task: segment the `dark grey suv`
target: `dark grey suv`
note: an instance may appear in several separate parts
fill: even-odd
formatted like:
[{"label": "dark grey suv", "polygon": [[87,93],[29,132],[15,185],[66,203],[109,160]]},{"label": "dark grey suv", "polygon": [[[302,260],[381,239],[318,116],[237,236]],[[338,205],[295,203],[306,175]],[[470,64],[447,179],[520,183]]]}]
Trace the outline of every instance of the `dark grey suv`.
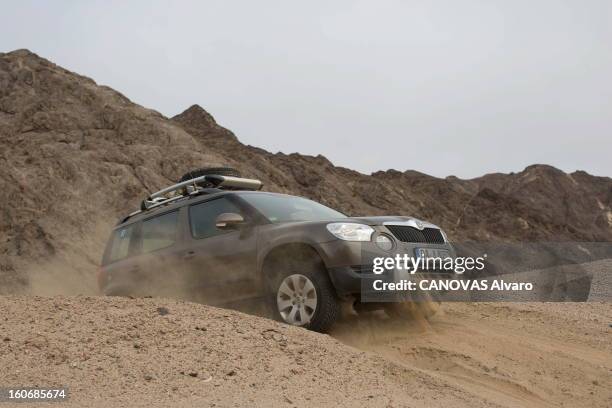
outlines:
[{"label": "dark grey suv", "polygon": [[364,254],[385,256],[422,251],[440,251],[455,255],[444,234],[437,226],[409,217],[394,216],[376,217],[350,217],[316,202],[301,197],[257,191],[262,185],[259,181],[229,176],[219,169],[188,173],[180,183],[152,195],[143,202],[142,208],[126,217],[115,228],[104,252],[99,280],[100,287],[107,295],[148,295],[180,297],[209,304],[240,309],[240,304],[252,304],[253,300],[268,306],[276,318],[287,323],[321,331],[327,330],[339,316],[340,302],[361,302],[366,281],[379,277],[372,272],[372,264]]}]

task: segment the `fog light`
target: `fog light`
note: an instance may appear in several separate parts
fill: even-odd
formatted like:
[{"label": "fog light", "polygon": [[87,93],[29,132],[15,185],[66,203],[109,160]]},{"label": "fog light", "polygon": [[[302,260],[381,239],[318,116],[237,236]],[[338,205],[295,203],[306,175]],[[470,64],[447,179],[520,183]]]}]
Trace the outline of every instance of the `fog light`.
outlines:
[{"label": "fog light", "polygon": [[375,240],[377,246],[381,249],[385,251],[390,251],[393,247],[393,242],[390,238],[385,235],[378,235]]}]

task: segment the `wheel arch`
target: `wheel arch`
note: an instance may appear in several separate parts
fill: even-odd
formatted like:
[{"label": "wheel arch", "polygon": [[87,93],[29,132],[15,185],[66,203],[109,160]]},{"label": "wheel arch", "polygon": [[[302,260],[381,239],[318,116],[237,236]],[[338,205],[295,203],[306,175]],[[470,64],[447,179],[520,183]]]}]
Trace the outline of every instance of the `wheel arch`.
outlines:
[{"label": "wheel arch", "polygon": [[[293,274],[303,274],[310,280],[316,289],[317,305],[310,320],[304,327],[315,331],[326,332],[337,319],[340,313],[340,308],[338,295],[322,256],[314,245],[303,242],[287,242],[271,248],[262,259],[262,277],[269,291],[269,299],[275,318],[290,324],[282,314],[282,310],[278,308],[277,289],[282,279]],[[277,268],[273,265],[280,265],[276,262],[286,262],[288,267],[282,268]],[[297,308],[296,302],[292,304],[291,308]],[[309,263],[302,264],[302,260]],[[293,269],[296,264],[301,265]],[[306,293],[300,293],[302,297]]]},{"label": "wheel arch", "polygon": [[273,262],[279,261],[283,258],[290,256],[292,257],[299,256],[307,258],[309,257],[316,256],[315,261],[320,263],[328,277],[330,277],[325,261],[324,257],[318,249],[311,243],[300,241],[293,241],[291,242],[284,242],[268,248],[266,252],[262,254],[260,264],[260,270],[263,277],[267,278],[270,272],[270,268]]}]

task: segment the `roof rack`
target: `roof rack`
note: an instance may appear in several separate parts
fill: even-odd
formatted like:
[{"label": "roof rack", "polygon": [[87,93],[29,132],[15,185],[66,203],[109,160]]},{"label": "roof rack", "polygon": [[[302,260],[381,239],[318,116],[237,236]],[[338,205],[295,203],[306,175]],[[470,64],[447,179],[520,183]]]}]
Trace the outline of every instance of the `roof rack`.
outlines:
[{"label": "roof rack", "polygon": [[[145,198],[141,204],[141,209],[133,212],[119,222],[122,223],[136,215],[171,203],[187,197],[216,192],[220,190],[247,190],[254,191],[259,190],[264,186],[260,180],[210,174],[188,180],[172,185],[154,193]],[[197,185],[203,182],[207,182],[213,185],[214,188],[208,188]],[[179,194],[167,195],[178,192]]]}]

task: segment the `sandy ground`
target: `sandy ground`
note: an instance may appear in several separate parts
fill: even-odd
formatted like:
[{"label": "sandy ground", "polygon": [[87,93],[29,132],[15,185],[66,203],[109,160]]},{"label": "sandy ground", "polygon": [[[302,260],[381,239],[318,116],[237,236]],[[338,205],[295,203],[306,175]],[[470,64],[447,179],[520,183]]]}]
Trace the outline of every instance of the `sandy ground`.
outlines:
[{"label": "sandy ground", "polygon": [[553,304],[446,304],[430,323],[417,320],[408,323],[387,320],[375,314],[339,324],[330,337],[236,312],[166,299],[129,299],[94,297],[0,297],[0,386],[69,386],[70,402],[52,406],[105,407],[134,406],[306,406],[461,407],[575,406],[612,407],[612,307],[609,303]]},{"label": "sandy ground", "polygon": [[[612,303],[448,303],[443,306],[441,313],[429,322],[415,322],[400,327],[375,317],[341,325],[335,330],[334,335],[346,343],[382,357],[395,364],[411,368],[422,374],[447,383],[449,389],[455,389],[480,398],[492,406],[515,407],[612,407]],[[458,400],[450,406],[463,406]]]}]

